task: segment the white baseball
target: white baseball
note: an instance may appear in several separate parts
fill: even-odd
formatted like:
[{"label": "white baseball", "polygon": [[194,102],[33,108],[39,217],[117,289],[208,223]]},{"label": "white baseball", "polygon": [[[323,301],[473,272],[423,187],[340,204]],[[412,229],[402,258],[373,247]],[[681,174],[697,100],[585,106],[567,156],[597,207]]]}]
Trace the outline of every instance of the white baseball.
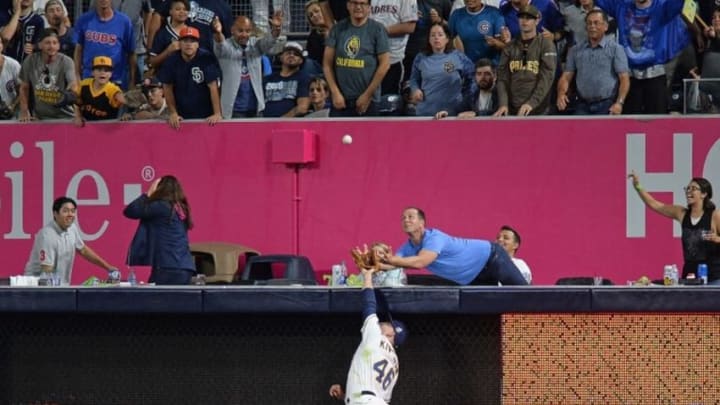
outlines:
[{"label": "white baseball", "polygon": [[342,138],[342,143],[345,144],[351,144],[353,141],[352,136],[348,134],[345,134]]}]

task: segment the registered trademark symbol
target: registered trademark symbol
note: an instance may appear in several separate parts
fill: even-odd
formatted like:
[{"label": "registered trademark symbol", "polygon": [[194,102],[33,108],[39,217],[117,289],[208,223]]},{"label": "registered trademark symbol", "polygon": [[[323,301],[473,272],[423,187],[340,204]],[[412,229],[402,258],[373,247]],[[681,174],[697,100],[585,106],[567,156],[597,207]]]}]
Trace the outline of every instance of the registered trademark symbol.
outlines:
[{"label": "registered trademark symbol", "polygon": [[148,182],[152,181],[155,177],[155,169],[151,166],[146,166],[142,168],[141,175],[143,179],[147,182]]}]

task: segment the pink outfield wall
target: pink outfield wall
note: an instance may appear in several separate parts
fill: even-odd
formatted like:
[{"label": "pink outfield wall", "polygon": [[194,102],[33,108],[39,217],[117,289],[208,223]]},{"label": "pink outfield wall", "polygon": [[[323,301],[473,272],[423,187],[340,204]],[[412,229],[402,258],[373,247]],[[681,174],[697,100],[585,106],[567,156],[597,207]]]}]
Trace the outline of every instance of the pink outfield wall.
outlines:
[{"label": "pink outfield wall", "polygon": [[[52,198],[65,194],[79,199],[79,224],[90,246],[112,263],[121,266],[136,223],[123,217],[121,208],[156,176],[171,173],[180,177],[192,206],[196,227],[190,234],[191,241],[229,241],[251,246],[265,253],[292,253],[294,249],[294,170],[271,161],[273,130],[311,130],[317,132],[317,162],[298,171],[299,251],[310,258],[318,272],[326,272],[333,263],[349,259],[348,249],[360,243],[383,239],[397,248],[405,239],[400,227],[400,213],[406,205],[423,207],[428,216],[428,225],[458,236],[493,239],[501,225],[510,224],[520,231],[524,242],[518,254],[530,264],[536,284],[551,284],[561,276],[599,274],[620,283],[642,276],[661,277],[663,263],[682,263],[682,251],[672,221],[642,208],[625,175],[633,168],[639,172],[644,185],[661,201],[684,204],[683,188],[691,176],[704,176],[720,188],[720,117],[650,119],[549,119],[446,121],[414,120],[299,120],[276,122],[224,122],[215,127],[186,122],[178,132],[161,123],[115,123],[90,125],[80,129],[67,124],[0,125],[0,228],[3,263],[0,276],[20,274],[28,257],[34,233],[50,218]],[[74,284],[101,271],[78,258],[73,275]],[[340,140],[344,134],[352,134],[353,143],[345,146]],[[139,276],[147,278],[147,268]]]}]

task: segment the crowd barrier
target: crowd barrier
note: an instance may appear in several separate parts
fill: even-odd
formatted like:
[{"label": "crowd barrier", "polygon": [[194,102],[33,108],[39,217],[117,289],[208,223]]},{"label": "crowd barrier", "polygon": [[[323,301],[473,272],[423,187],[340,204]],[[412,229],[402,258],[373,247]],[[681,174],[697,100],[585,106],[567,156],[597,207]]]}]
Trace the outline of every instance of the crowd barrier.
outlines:
[{"label": "crowd barrier", "polygon": [[[360,338],[362,298],[358,288],[294,287],[174,287],[34,288],[0,287],[0,399],[9,404],[50,403],[61,405],[86,404],[175,404],[218,403],[294,405],[338,403],[327,396],[330,383],[344,384],[350,360]],[[719,289],[712,287],[411,287],[377,290],[380,316],[386,319],[388,311],[406,323],[410,337],[398,351],[400,362],[399,378],[392,404],[477,405],[693,404],[714,403],[720,396],[720,387],[714,379],[719,369],[720,307],[716,299]]]},{"label": "crowd barrier", "polygon": [[[121,216],[124,205],[148,188],[156,177],[170,173],[179,177],[189,198],[196,226],[190,233],[191,242],[219,241],[246,245],[264,254],[297,253],[308,257],[319,276],[343,260],[350,264],[349,248],[381,239],[397,249],[406,239],[399,222],[402,209],[412,205],[425,209],[428,225],[454,235],[493,240],[500,226],[508,223],[519,231],[523,242],[518,254],[531,266],[535,284],[553,284],[560,276],[600,275],[622,285],[645,274],[652,279],[661,278],[664,264],[683,263],[678,224],[645,209],[626,176],[635,169],[644,187],[662,201],[685,205],[684,187],[692,176],[705,176],[718,187],[720,169],[719,118],[715,116],[688,117],[554,118],[450,120],[397,119],[275,120],[226,121],[213,127],[201,122],[185,122],[177,132],[161,122],[101,123],[78,128],[68,123],[0,124],[0,165],[4,182],[0,182],[0,250],[6,252],[0,277],[21,274],[29,254],[34,233],[50,220],[52,198],[65,194],[78,199],[78,223],[85,240],[109,262],[121,267],[137,223]],[[78,257],[72,281],[76,283],[103,272]],[[140,281],[148,278],[148,269],[138,269]],[[350,145],[340,141],[346,133],[353,137]]]}]

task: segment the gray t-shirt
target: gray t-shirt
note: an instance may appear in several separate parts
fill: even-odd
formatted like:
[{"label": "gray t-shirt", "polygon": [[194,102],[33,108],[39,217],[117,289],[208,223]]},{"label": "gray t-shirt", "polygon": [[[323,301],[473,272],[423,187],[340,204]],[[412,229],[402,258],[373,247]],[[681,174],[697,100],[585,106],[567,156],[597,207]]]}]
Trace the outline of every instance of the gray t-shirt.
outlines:
[{"label": "gray t-shirt", "polygon": [[[378,66],[378,55],[389,52],[388,38],[384,26],[378,22],[370,19],[362,26],[356,27],[351,24],[349,19],[344,19],[333,26],[326,41],[326,46],[335,49],[335,55],[334,68],[337,84],[346,100],[355,100],[367,89]],[[373,98],[377,103],[380,99],[380,86],[377,90]]]},{"label": "gray t-shirt", "polygon": [[32,250],[28,261],[25,268],[25,275],[41,276],[41,265],[51,266],[63,284],[70,284],[72,270],[76,251],[81,249],[85,246],[75,222],[66,230],[62,230],[53,219],[36,234]]},{"label": "gray t-shirt", "polygon": [[69,84],[75,81],[75,77],[73,60],[64,54],[58,54],[53,62],[46,65],[42,58],[42,54],[38,52],[31,55],[24,60],[20,74],[20,82],[30,84],[30,95],[34,105],[33,112],[38,119],[55,119],[73,117],[73,110],[68,106],[60,108],[53,106],[62,98],[62,91],[66,90]]}]

